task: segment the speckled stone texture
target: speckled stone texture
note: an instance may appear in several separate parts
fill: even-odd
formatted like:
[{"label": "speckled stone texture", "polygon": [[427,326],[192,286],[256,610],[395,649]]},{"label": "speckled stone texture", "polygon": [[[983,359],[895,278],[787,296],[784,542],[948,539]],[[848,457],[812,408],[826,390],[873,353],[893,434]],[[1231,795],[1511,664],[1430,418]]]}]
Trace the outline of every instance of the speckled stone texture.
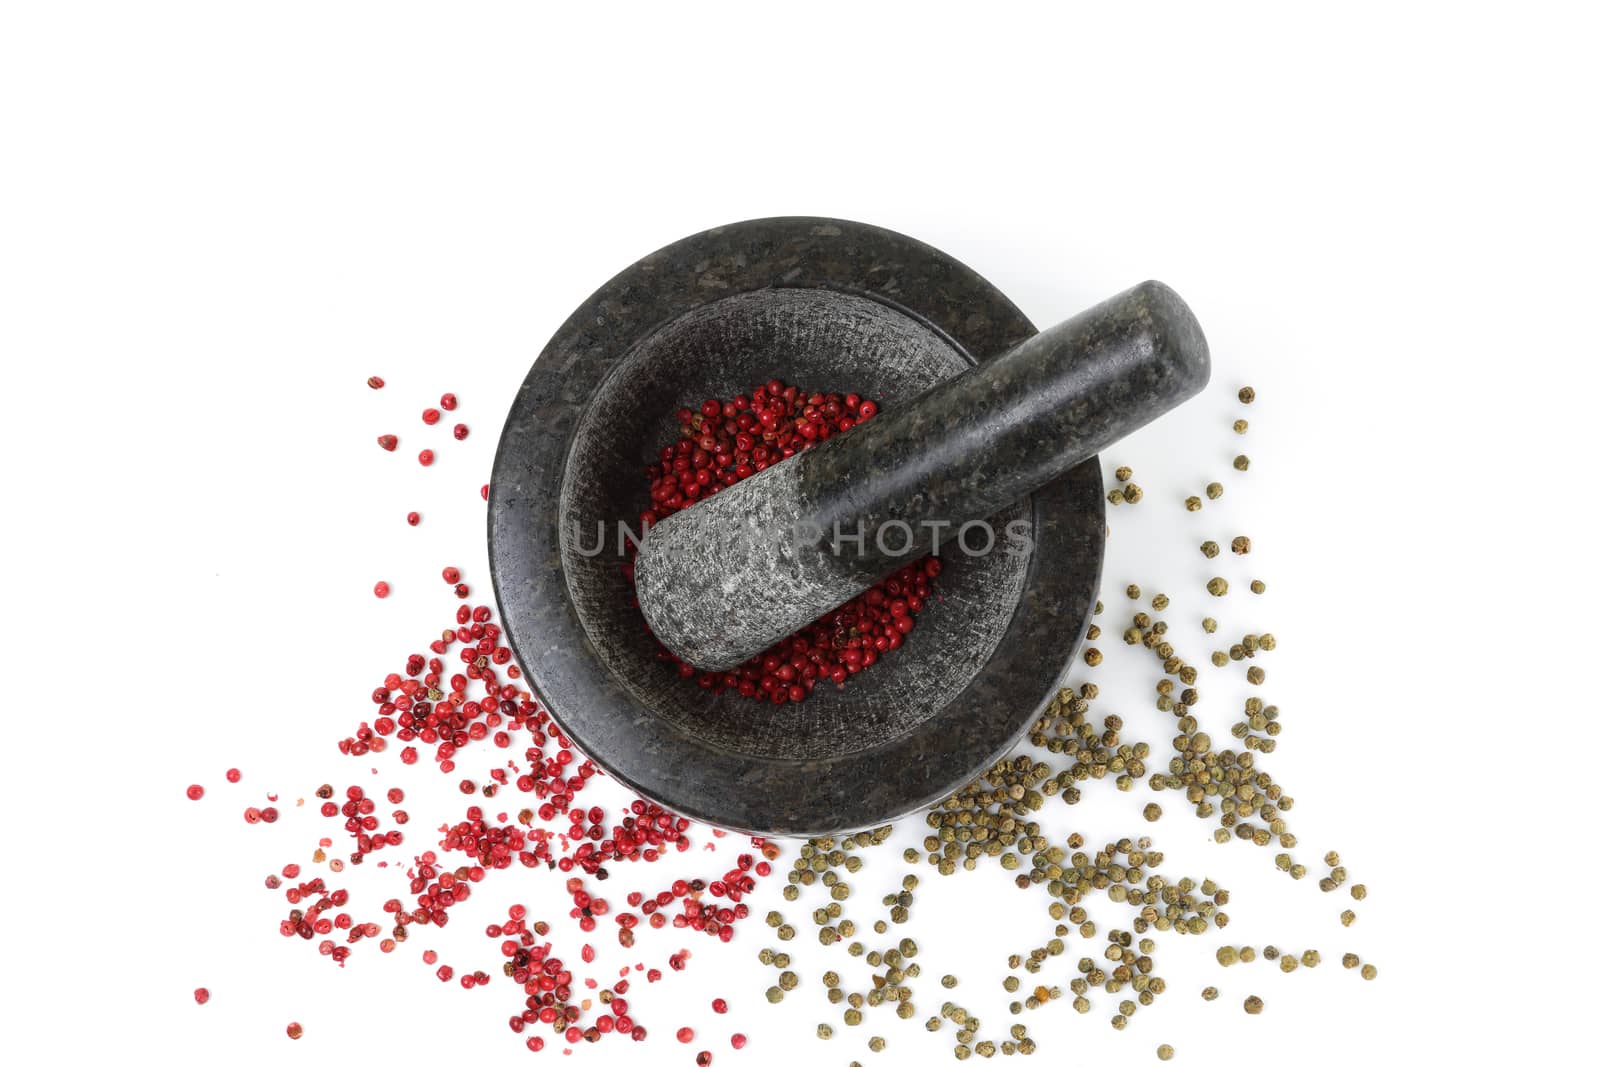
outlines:
[{"label": "speckled stone texture", "polygon": [[596,554],[597,524],[635,523],[649,496],[641,471],[676,433],[675,409],[780,377],[806,387],[856,390],[895,410],[939,382],[1008,350],[1037,332],[1005,298],[970,270],[920,242],[874,227],[831,219],[783,218],[740,223],[695,235],[648,256],[605,284],[557,331],[522,385],[503,431],[491,483],[489,534],[493,578],[505,628],[537,696],[579,747],[614,778],[674,810],[722,826],[768,834],[814,834],[875,824],[933,802],[966,782],[1014,744],[1058,687],[1086,626],[1097,591],[1105,530],[1100,467],[1091,458],[1002,514],[1026,525],[1034,550],[954,562],[940,579],[941,598],[920,615],[910,641],[840,691],[825,682],[804,703],[775,708],[725,693],[712,698],[659,662],[621,570],[612,534]]},{"label": "speckled stone texture", "polygon": [[928,552],[940,536],[946,552],[960,554],[965,543],[981,554],[1007,542],[1002,523],[961,533],[968,522],[980,522],[1197,393],[1209,380],[1209,354],[1200,326],[1178,296],[1159,282],[1146,281],[895,408],[664,520],[652,528],[641,546],[636,572],[639,604],[658,639],[683,659],[705,670],[730,670],[868,588],[874,581]]}]

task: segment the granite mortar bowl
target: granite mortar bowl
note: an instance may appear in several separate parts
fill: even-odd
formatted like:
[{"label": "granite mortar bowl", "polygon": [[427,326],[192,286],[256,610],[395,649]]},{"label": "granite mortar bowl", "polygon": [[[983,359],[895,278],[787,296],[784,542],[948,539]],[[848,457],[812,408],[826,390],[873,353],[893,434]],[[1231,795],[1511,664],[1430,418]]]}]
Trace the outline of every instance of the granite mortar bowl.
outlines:
[{"label": "granite mortar bowl", "polygon": [[950,554],[931,602],[904,644],[840,688],[821,682],[803,703],[778,706],[701,689],[660,660],[625,579],[619,521],[635,528],[649,501],[644,469],[677,434],[677,410],[711,397],[732,397],[774,377],[813,391],[856,392],[888,406],[907,403],[933,384],[1003,352],[1038,331],[1005,297],[970,269],[925,244],[880,228],[831,218],[774,218],[739,223],[696,234],[642,259],[600,288],[558,331],[527,375],[503,429],[490,486],[489,543],[493,582],[506,632],[533,692],[576,746],[612,777],[671,810],[720,826],[764,835],[815,835],[875,825],[934,802],[972,779],[1014,745],[1057,691],[1086,629],[1098,588],[1106,530],[1099,461],[1093,458],[991,520],[997,532],[1020,521],[1031,548],[1001,536],[987,555]]}]

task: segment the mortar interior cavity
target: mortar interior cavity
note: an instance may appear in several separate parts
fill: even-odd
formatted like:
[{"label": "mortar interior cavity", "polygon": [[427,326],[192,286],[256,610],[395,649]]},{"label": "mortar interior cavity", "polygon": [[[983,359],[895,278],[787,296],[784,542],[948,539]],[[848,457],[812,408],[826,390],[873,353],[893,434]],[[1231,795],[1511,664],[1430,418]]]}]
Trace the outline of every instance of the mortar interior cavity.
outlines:
[{"label": "mortar interior cavity", "polygon": [[[969,683],[992,654],[1017,605],[1028,572],[1029,552],[1006,552],[1004,537],[986,557],[953,556],[939,580],[937,595],[904,645],[839,689],[822,681],[803,703],[775,707],[726,692],[712,697],[660,662],[621,570],[616,534],[618,519],[635,528],[649,498],[642,471],[677,434],[675,411],[710,397],[729,398],[775,376],[806,390],[856,392],[890,406],[908,403],[931,386],[972,366],[972,360],[942,335],[901,310],[875,300],[830,290],[773,288],[744,293],[698,307],[649,335],[611,370],[578,424],[561,486],[561,553],[569,593],[590,643],[604,665],[653,713],[700,741],[745,756],[783,760],[813,760],[870,748],[923,724]],[[1016,520],[1032,532],[1032,506],[1026,500],[993,517],[997,532]],[[603,551],[589,557],[597,543],[604,527]]]}]

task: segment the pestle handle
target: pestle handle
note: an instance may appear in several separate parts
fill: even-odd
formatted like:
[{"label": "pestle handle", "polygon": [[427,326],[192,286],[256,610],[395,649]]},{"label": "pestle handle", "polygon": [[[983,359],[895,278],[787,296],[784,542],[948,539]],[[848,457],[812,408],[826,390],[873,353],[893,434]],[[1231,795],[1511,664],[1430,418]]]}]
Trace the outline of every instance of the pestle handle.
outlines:
[{"label": "pestle handle", "polygon": [[927,553],[938,539],[952,539],[963,522],[987,518],[1201,391],[1210,377],[1209,351],[1198,322],[1180,296],[1160,282],[1146,281],[1082,312],[967,373],[941,383],[903,407],[889,409],[851,431],[799,455],[798,514],[815,516],[818,546],[888,569]]}]

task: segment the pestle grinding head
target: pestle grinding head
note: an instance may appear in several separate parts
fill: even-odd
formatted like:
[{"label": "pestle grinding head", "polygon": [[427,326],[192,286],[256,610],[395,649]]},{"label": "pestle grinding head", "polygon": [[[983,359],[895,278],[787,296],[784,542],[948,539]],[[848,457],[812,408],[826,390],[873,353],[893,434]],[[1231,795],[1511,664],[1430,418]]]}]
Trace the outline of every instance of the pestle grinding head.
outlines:
[{"label": "pestle grinding head", "polygon": [[[1200,325],[1175,291],[1151,280],[1108,299],[964,374],[669,517],[651,528],[640,547],[634,573],[639,606],[656,637],[680,658],[704,670],[730,670],[855,596],[886,574],[952,539],[964,524],[984,520],[1199,392],[1209,380],[1209,353]],[[1004,544],[1002,532],[992,531],[990,545]]]}]

